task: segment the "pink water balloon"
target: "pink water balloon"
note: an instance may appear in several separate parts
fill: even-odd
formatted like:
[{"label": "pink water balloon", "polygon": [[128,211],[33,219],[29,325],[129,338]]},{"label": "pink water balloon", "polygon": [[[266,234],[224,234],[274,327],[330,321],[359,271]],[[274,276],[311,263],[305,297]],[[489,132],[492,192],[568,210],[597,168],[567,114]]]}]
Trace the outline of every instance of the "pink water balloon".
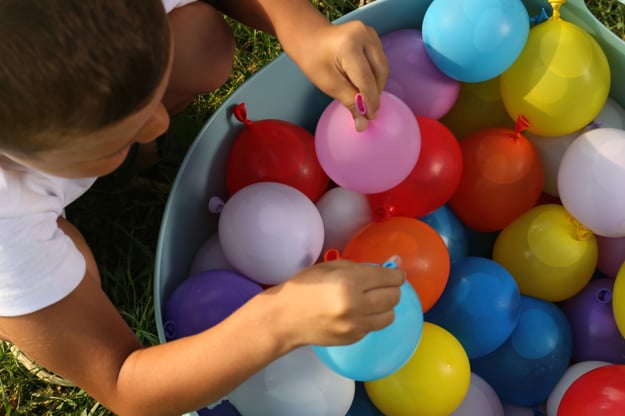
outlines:
[{"label": "pink water balloon", "polygon": [[407,105],[393,94],[383,91],[380,97],[380,107],[376,119],[371,120],[366,130],[360,133],[356,129],[352,115],[348,109],[338,101],[334,100],[325,109],[318,120],[315,132],[315,147],[320,164],[329,177],[340,186],[353,191],[367,194],[385,191],[402,182],[410,173],[418,160],[421,144],[420,130],[414,114]]}]

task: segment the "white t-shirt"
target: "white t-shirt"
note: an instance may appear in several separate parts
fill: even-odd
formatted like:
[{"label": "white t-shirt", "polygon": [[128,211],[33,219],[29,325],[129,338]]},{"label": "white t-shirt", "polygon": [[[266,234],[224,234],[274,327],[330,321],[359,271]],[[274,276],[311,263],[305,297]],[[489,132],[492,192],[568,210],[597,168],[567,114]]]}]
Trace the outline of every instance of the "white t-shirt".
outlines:
[{"label": "white t-shirt", "polygon": [[70,238],[59,229],[57,222],[65,207],[85,192],[94,182],[96,178],[74,179],[65,179],[43,174],[29,169],[0,157],[0,316],[15,316],[33,312],[60,300],[69,294],[81,281],[85,272],[85,260]]},{"label": "white t-shirt", "polygon": [[[55,177],[32,170],[8,160],[0,156],[0,316],[18,316],[36,311],[57,302],[65,297],[78,286],[86,271],[85,259],[72,241],[57,225],[57,220],[67,206],[90,188],[97,178],[71,179]],[[167,12],[196,0],[162,0]]]},{"label": "white t-shirt", "polygon": [[165,7],[166,12],[168,13],[175,8],[183,6],[192,2],[197,1],[198,0],[162,0],[163,3]]}]

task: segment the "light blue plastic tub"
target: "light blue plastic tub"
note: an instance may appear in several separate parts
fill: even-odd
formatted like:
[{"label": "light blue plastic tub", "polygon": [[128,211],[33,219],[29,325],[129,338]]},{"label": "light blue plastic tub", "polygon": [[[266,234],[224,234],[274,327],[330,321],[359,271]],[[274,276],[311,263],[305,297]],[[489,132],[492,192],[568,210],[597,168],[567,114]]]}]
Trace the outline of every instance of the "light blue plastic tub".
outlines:
[{"label": "light blue plastic tub", "polygon": [[[319,91],[308,81],[289,58],[282,55],[251,77],[231,95],[206,123],[191,146],[175,180],[164,212],[156,254],[154,285],[154,302],[156,323],[160,342],[166,342],[162,322],[162,310],[170,294],[187,277],[192,258],[202,243],[217,230],[217,216],[208,212],[208,199],[214,195],[226,199],[224,174],[230,146],[243,125],[232,116],[232,107],[242,102],[247,106],[249,119],[256,120],[271,118],[280,119],[296,123],[312,132],[322,111],[330,103],[330,98]],[[625,82],[620,81],[625,72],[625,43],[606,28],[589,12],[582,0],[568,0],[560,9],[563,18],[584,28],[598,40],[609,59],[612,75],[611,97],[625,107]],[[360,20],[373,27],[381,34],[405,28],[420,28],[424,14],[431,1],[427,0],[378,0],[346,15],[337,21]],[[542,7],[549,8],[549,1],[525,0],[530,16],[538,15]],[[198,416],[195,411],[187,416]]]}]

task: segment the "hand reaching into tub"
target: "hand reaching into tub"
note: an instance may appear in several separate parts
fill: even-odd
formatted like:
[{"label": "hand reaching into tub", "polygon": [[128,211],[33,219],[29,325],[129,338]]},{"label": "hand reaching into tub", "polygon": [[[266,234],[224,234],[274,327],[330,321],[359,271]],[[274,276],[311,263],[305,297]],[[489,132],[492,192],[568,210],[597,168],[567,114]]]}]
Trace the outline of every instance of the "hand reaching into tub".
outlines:
[{"label": "hand reaching into tub", "polygon": [[[366,129],[369,120],[375,118],[379,107],[380,97],[388,76],[388,63],[382,49],[382,44],[374,29],[357,21],[353,21],[338,25],[324,25],[316,29],[312,38],[304,37],[295,51],[291,52],[291,56],[311,81],[325,93],[343,103],[352,113],[356,122],[356,130],[361,131]],[[355,107],[354,97],[359,92],[366,103],[365,114],[360,114]]]},{"label": "hand reaching into tub", "polygon": [[[218,7],[238,20],[256,28],[276,35],[286,54],[290,56],[312,83],[329,96],[343,103],[352,113],[359,131],[366,129],[369,120],[374,119],[379,108],[379,98],[388,77],[388,63],[379,37],[375,30],[359,21],[353,21],[340,24],[333,24],[306,0],[232,0],[219,3]],[[366,114],[360,114],[355,105],[354,98],[357,93],[361,94],[366,105]]]},{"label": "hand reaching into tub", "polygon": [[267,301],[267,307],[273,310],[271,330],[276,340],[281,340],[279,344],[286,344],[289,350],[304,345],[312,344],[321,345],[342,345],[354,343],[371,331],[382,329],[392,323],[394,319],[393,309],[400,300],[400,287],[405,280],[405,273],[400,270],[368,265],[344,260],[336,260],[318,264],[302,271],[290,279],[265,291],[257,300]]}]

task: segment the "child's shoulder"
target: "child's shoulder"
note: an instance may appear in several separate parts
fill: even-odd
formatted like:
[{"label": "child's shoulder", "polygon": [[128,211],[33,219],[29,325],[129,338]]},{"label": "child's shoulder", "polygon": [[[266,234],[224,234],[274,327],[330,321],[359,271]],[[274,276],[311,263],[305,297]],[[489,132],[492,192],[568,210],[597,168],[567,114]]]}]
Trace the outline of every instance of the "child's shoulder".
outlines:
[{"label": "child's shoulder", "polygon": [[62,233],[57,222],[65,207],[89,188],[95,179],[69,179],[55,177],[38,172],[4,158],[0,158],[0,253],[0,316],[16,316],[36,311],[57,301],[71,292],[78,284],[84,275],[85,261],[80,252],[69,238]]},{"label": "child's shoulder", "polygon": [[39,212],[54,211],[61,215],[64,208],[89,189],[97,178],[85,178],[73,179],[56,177],[33,170],[0,156],[0,219],[27,215]]}]

